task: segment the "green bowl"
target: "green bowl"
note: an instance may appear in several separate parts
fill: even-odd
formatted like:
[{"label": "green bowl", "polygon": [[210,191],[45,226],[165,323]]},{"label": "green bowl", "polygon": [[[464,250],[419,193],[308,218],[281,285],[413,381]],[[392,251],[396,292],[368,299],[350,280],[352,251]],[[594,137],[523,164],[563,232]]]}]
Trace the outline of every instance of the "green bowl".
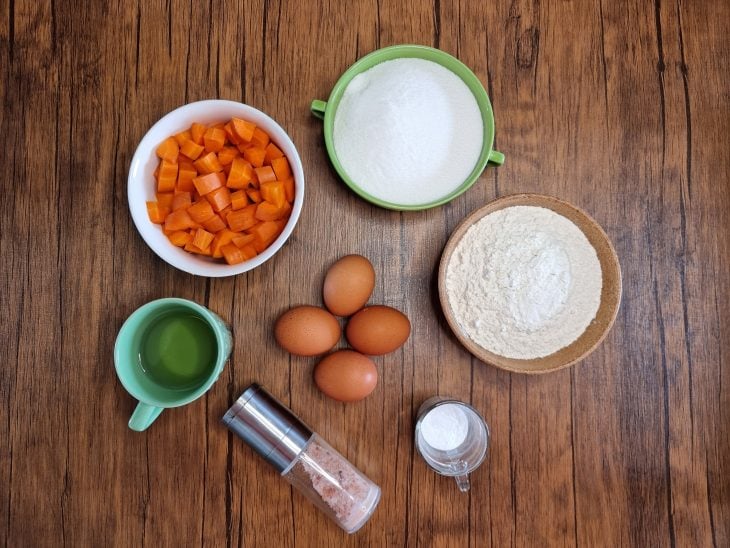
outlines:
[{"label": "green bowl", "polygon": [[[331,91],[328,101],[314,100],[311,105],[312,114],[324,120],[325,142],[329,158],[341,178],[354,192],[367,201],[384,208],[405,211],[423,210],[442,205],[462,194],[474,184],[489,162],[500,166],[504,161],[504,155],[492,149],[494,138],[494,119],[490,101],[485,89],[474,73],[456,58],[440,50],[420,45],[396,45],[377,50],[360,59],[343,73]],[[458,76],[468,87],[476,99],[482,116],[484,131],[482,150],[475,166],[467,178],[457,189],[437,200],[423,204],[407,205],[384,201],[369,194],[352,181],[340,163],[335,152],[333,136],[335,113],[346,88],[354,77],[382,62],[400,58],[418,58],[438,63]]]}]

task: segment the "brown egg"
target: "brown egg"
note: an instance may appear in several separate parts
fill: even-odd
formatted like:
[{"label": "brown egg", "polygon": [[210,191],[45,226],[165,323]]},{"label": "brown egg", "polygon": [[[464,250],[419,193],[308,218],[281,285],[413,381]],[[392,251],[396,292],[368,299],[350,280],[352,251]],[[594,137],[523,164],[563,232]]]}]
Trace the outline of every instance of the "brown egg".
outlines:
[{"label": "brown egg", "polygon": [[353,316],[349,321],[346,328],[347,339],[351,346],[364,354],[371,355],[381,355],[395,350],[405,343],[410,333],[411,326],[407,317],[399,311],[391,307],[376,305],[365,308]]},{"label": "brown egg", "polygon": [[316,365],[314,372],[314,380],[319,389],[326,395],[336,400],[344,402],[352,402],[361,400],[370,394],[374,389],[377,383],[378,374],[375,365],[372,360],[358,352],[350,350],[339,350],[327,356]]},{"label": "brown egg", "polygon": [[348,316],[355,313],[364,306],[372,293],[375,282],[375,271],[369,260],[361,255],[348,255],[341,258],[330,267],[326,274],[323,289],[323,297],[326,307],[334,314],[338,316]]},{"label": "brown egg", "polygon": [[277,341],[283,348],[293,354],[304,356],[312,356],[322,354],[333,348],[340,338],[341,329],[337,319],[323,308],[311,306],[300,306],[291,309],[281,315],[275,323],[274,334]]}]

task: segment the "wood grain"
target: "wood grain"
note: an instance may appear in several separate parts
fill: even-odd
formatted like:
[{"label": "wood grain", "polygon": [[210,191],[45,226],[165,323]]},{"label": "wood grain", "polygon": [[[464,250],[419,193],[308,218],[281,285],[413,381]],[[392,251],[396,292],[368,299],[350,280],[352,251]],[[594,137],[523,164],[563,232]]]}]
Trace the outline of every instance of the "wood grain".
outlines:
[{"label": "wood grain", "polygon": [[[0,154],[0,330],[4,351],[0,374],[0,546],[418,546],[730,546],[730,316],[730,147],[730,5],[725,0],[640,2],[436,1],[291,2],[280,0],[193,2],[51,2],[0,0],[0,133],[5,138]],[[465,216],[496,196],[520,192],[551,194],[582,207],[602,225],[616,247],[623,270],[624,296],[615,327],[597,351],[576,367],[537,378],[504,372],[472,359],[450,332],[438,304],[435,270],[449,233]],[[306,204],[294,235],[273,261],[232,279],[198,279],[167,267],[147,248],[133,227],[126,202],[126,173],[136,145],[152,123],[177,106],[204,98],[234,99],[262,109],[280,122],[299,148],[307,179]],[[400,43],[432,44],[462,59],[486,85],[496,114],[496,147],[508,157],[504,167],[488,169],[469,192],[443,207],[420,213],[387,212],[359,200],[340,183],[327,162],[320,122],[307,112],[311,99],[325,98],[341,73],[358,58],[379,47]],[[326,266],[345,253],[362,253],[371,259],[378,275],[373,301],[402,309],[412,319],[413,334],[401,351],[376,359],[381,376],[376,392],[360,404],[344,405],[323,398],[310,380],[313,360],[289,356],[272,341],[271,325],[278,313],[297,303],[318,303]],[[235,349],[225,373],[207,396],[185,407],[165,412],[144,435],[125,427],[135,403],[115,378],[111,352],[117,330],[134,308],[163,295],[185,297],[204,304],[232,323]],[[219,423],[218,418],[253,379],[269,388],[384,489],[380,506],[369,524],[354,537],[340,532]],[[422,401],[435,393],[465,399],[486,415],[492,431],[489,459],[474,474],[468,496],[428,469],[412,448],[413,416]]]}]

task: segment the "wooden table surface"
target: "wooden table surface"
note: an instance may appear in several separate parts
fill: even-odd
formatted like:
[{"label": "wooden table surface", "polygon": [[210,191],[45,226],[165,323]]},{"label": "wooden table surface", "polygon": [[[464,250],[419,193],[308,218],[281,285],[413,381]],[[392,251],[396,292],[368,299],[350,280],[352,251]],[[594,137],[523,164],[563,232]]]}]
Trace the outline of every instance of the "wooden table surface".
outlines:
[{"label": "wooden table surface", "polygon": [[[0,546],[563,546],[730,546],[730,182],[730,4],[726,0],[631,2],[444,1],[294,2],[50,2],[3,0],[0,4],[1,185],[0,293],[3,358],[0,367]],[[449,331],[437,302],[434,272],[449,234],[464,216],[495,197],[518,192],[541,192],[568,200],[590,212],[612,238],[623,266],[624,298],[614,329],[594,354],[572,369],[535,377],[506,373],[471,358]],[[208,97],[242,101],[271,114],[289,132],[302,157],[307,183],[305,207],[291,240],[275,258],[252,272],[227,279],[204,279],[177,271],[155,256],[135,231],[126,202],[127,172],[133,152],[144,133],[163,114],[183,104]],[[361,55],[398,42],[428,44],[454,54],[473,69],[490,93],[496,117],[496,146],[507,158],[503,167],[487,169],[472,189],[444,207],[417,213],[397,213],[369,206],[346,189],[327,162],[320,121],[309,114],[310,100],[326,97],[340,74]],[[272,322],[282,310],[299,303],[320,303],[323,273],[336,258],[349,253],[364,253],[374,264],[378,279],[372,300],[405,310],[414,328],[404,348],[376,361],[381,376],[376,391],[362,403],[345,405],[324,398],[310,381],[314,359],[290,357],[273,342]],[[166,411],[146,433],[130,432],[126,423],[135,403],[117,381],[111,356],[116,334],[127,315],[148,300],[175,295],[201,302],[230,322],[236,337],[231,361],[208,395],[183,408]],[[383,488],[382,502],[368,525],[355,536],[345,536],[218,421],[229,405],[254,379],[265,385]],[[422,400],[437,393],[469,401],[487,417],[492,433],[488,460],[473,476],[469,495],[429,471],[412,446],[414,414]]]}]

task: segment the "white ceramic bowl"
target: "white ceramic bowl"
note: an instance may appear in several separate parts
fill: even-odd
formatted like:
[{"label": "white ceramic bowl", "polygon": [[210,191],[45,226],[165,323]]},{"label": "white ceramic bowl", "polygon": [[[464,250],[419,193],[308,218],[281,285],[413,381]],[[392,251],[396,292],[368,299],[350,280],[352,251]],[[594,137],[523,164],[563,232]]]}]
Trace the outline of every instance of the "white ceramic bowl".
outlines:
[{"label": "white ceramic bowl", "polygon": [[[141,141],[132,159],[128,179],[128,198],[131,215],[138,231],[146,243],[159,257],[172,266],[191,274],[210,277],[224,277],[246,272],[264,263],[278,251],[290,236],[300,216],[304,195],[304,175],[300,157],[293,143],[285,131],[271,118],[259,110],[241,103],[223,100],[205,100],[185,105],[170,112],[153,125]],[[156,186],[153,173],[160,161],[154,151],[164,139],[188,128],[194,122],[209,124],[228,121],[233,116],[253,122],[269,134],[274,142],[288,158],[292,170],[295,186],[295,198],[290,217],[282,233],[268,248],[254,258],[239,264],[230,265],[208,257],[191,254],[171,244],[159,226],[149,220],[145,201],[155,201]]]}]

